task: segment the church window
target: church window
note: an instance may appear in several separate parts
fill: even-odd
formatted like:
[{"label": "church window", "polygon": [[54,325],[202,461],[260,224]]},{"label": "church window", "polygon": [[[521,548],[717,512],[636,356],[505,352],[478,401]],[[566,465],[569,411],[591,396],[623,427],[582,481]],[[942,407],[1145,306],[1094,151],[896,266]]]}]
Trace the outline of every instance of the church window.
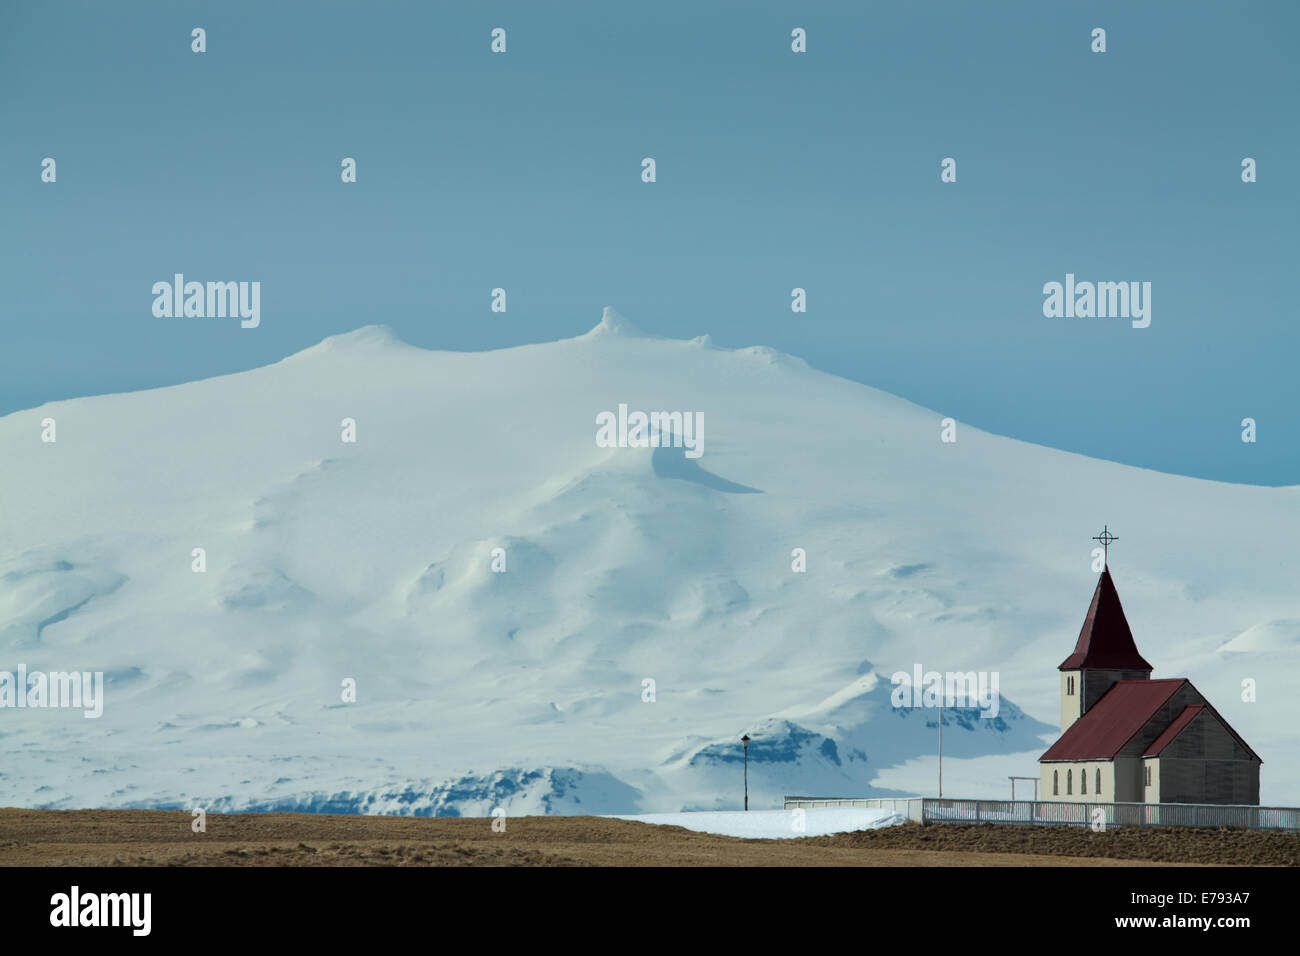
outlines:
[{"label": "church window", "polygon": [[1066,781],[1067,787],[1066,792],[1067,796],[1072,794],[1072,770],[1067,769],[1067,776]]},{"label": "church window", "polygon": [[1087,795],[1087,788],[1086,784],[1087,780],[1086,772],[1086,768],[1081,769],[1080,779],[1081,783],[1081,794]]},{"label": "church window", "polygon": [[1059,770],[1053,770],[1053,795],[1059,795]]},{"label": "church window", "polygon": [[1102,789],[1100,768],[1097,768],[1095,774],[1095,788],[1094,792],[1098,795],[1100,795]]},{"label": "church window", "polygon": [[1145,786],[1151,786],[1151,768],[1148,764],[1144,769],[1144,782]]}]

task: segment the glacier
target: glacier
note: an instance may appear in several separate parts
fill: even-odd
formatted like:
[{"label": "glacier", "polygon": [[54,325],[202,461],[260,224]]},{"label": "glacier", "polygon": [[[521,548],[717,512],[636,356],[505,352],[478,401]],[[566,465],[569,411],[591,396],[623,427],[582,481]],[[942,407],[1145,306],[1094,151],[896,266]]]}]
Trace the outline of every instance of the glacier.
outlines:
[{"label": "glacier", "polygon": [[[0,805],[27,807],[154,807],[460,815],[720,811],[740,807],[744,758],[738,738],[748,732],[750,807],[779,808],[781,797],[933,794],[936,782],[937,712],[891,708],[889,674],[925,668],[1000,674],[999,717],[945,711],[944,794],[1005,798],[1009,775],[1033,775],[1058,722],[1057,665],[1071,650],[1095,583],[1090,538],[1106,522],[1122,536],[1110,564],[1140,650],[1162,676],[1189,676],[1262,757],[1262,803],[1300,804],[1297,706],[1288,682],[1300,661],[1294,542],[1300,538],[1300,488],[1235,485],[1157,473],[991,435],[963,423],[960,408],[932,411],[761,346],[732,349],[647,335],[609,309],[592,331],[571,339],[470,354],[416,348],[380,325],[333,337],[266,367],[171,387],[55,402],[0,417],[0,669],[104,671],[105,712],[0,709]],[[599,448],[595,416],[620,406],[701,412],[709,429],[703,457],[688,460],[679,448]],[[957,419],[957,442],[940,442],[941,419]],[[342,419],[356,421],[356,443],[341,442]],[[44,419],[57,421],[57,442],[41,441]],[[806,553],[806,572],[791,570],[795,548]],[[207,570],[191,570],[199,547]]]}]

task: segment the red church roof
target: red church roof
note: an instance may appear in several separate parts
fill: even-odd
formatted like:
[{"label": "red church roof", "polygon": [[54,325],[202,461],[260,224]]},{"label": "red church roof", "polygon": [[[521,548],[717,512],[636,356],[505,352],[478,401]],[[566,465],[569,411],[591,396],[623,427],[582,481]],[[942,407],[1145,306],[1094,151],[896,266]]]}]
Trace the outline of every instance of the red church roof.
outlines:
[{"label": "red church roof", "polygon": [[1138,670],[1152,671],[1152,667],[1138,652],[1109,571],[1105,569],[1101,574],[1073,653],[1059,666],[1058,670],[1073,670],[1087,668]]},{"label": "red church roof", "polygon": [[1056,742],[1040,757],[1040,761],[1068,761],[1113,759],[1118,752],[1188,680],[1183,679],[1139,680],[1118,680],[1095,704],[1068,728]]},{"label": "red church roof", "polygon": [[1150,757],[1159,755],[1204,708],[1204,705],[1188,705],[1169,726],[1143,753],[1142,757]]}]

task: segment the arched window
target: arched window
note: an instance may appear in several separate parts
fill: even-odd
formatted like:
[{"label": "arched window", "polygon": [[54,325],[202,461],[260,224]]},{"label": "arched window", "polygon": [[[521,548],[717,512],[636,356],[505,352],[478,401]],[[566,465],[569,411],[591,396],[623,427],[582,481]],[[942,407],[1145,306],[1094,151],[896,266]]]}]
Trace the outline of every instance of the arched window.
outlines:
[{"label": "arched window", "polygon": [[1059,795],[1059,770],[1053,770],[1053,795]]},{"label": "arched window", "polygon": [[1081,794],[1086,795],[1087,793],[1087,785],[1086,768],[1081,768],[1080,781],[1081,779]]},{"label": "arched window", "polygon": [[1071,796],[1072,792],[1072,770],[1067,769],[1067,787],[1066,794]]},{"label": "arched window", "polygon": [[1101,777],[1100,768],[1097,768],[1095,775],[1095,793],[1100,796],[1101,793]]}]

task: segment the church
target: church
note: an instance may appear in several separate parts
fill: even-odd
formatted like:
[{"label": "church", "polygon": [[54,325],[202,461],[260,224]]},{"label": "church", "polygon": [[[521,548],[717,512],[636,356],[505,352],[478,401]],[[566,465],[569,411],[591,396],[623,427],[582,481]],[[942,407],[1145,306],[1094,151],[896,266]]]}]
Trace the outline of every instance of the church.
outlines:
[{"label": "church", "polygon": [[1080,802],[1187,803],[1259,805],[1260,758],[1186,678],[1151,679],[1152,667],[1138,652],[1108,568],[1104,566],[1073,652],[1060,664],[1061,736],[1040,758],[1040,800]]}]

